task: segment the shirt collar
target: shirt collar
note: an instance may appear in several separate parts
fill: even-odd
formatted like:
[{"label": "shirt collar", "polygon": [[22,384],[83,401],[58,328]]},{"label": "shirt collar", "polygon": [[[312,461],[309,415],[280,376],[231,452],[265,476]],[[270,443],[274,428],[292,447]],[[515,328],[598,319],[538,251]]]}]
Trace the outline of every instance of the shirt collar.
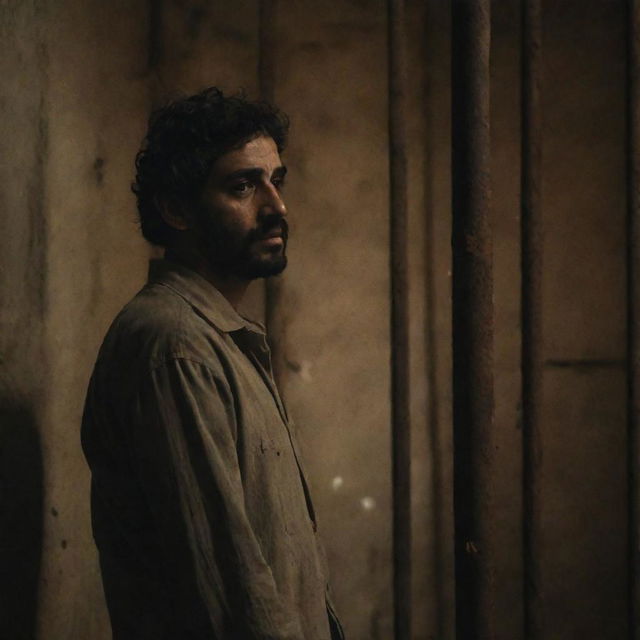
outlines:
[{"label": "shirt collar", "polygon": [[148,284],[159,284],[169,287],[184,299],[211,323],[220,330],[227,333],[244,329],[257,333],[264,334],[264,327],[258,323],[245,318],[238,313],[220,291],[215,288],[211,283],[194,271],[178,263],[165,259],[150,260]]}]

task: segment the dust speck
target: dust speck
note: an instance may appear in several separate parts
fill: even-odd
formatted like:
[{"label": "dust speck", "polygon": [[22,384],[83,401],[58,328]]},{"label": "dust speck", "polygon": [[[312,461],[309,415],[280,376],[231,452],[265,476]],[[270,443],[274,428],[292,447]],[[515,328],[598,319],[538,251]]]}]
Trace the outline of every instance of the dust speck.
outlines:
[{"label": "dust speck", "polygon": [[376,506],[376,502],[375,499],[369,496],[366,496],[361,499],[360,503],[362,507],[365,511],[369,511],[373,510]]},{"label": "dust speck", "polygon": [[302,380],[306,382],[310,382],[314,379],[311,373],[312,363],[305,360],[300,363],[300,369],[299,374]]}]

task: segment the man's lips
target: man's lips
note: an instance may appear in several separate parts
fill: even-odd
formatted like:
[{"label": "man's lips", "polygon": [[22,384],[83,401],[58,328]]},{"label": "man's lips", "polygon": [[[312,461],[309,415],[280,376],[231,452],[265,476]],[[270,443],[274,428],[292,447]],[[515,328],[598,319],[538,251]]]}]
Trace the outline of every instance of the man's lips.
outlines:
[{"label": "man's lips", "polygon": [[262,244],[270,247],[283,246],[284,243],[282,237],[278,236],[273,236],[275,237],[269,237],[265,238],[262,240]]},{"label": "man's lips", "polygon": [[269,246],[276,246],[283,245],[285,236],[284,232],[282,228],[273,228],[261,236],[258,241]]}]

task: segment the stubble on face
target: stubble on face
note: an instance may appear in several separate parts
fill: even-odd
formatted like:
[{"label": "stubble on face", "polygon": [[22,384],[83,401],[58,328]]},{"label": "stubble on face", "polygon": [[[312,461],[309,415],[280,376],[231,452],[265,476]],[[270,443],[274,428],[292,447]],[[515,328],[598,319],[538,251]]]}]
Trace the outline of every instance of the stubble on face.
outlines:
[{"label": "stubble on face", "polygon": [[[250,280],[275,276],[283,272],[287,265],[286,247],[288,238],[288,223],[281,214],[273,214],[262,216],[254,227],[246,231],[219,219],[216,211],[203,204],[197,216],[201,232],[201,250],[212,270],[221,275]],[[274,232],[278,232],[283,243],[273,245],[265,243]]]}]

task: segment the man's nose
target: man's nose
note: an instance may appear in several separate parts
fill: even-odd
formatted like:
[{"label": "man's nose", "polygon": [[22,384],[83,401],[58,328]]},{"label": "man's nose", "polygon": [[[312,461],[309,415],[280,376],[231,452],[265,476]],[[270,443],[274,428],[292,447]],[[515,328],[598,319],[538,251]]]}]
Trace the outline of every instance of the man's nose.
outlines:
[{"label": "man's nose", "polygon": [[287,210],[281,192],[276,187],[276,186],[270,183],[270,184],[266,186],[266,190],[262,205],[266,213],[275,213],[279,214],[283,217],[287,215]]}]

